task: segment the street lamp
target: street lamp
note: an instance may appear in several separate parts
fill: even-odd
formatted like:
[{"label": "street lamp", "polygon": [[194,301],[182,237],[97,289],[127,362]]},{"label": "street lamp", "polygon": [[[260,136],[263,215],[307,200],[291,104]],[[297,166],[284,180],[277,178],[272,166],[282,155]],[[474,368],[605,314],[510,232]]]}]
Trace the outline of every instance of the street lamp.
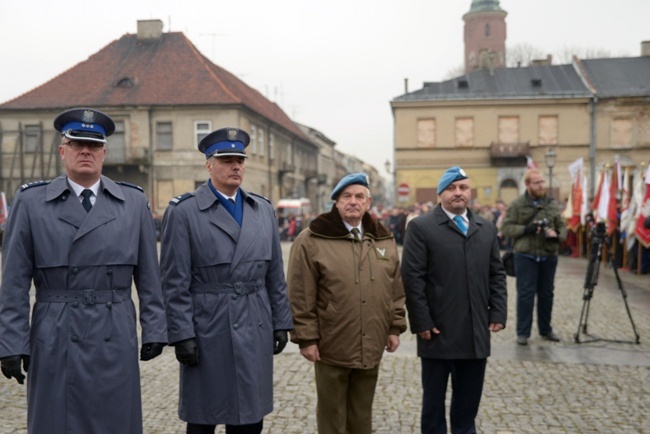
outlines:
[{"label": "street lamp", "polygon": [[552,198],[553,196],[552,172],[556,161],[556,154],[552,147],[549,147],[545,155],[545,163],[549,170],[549,197]]}]

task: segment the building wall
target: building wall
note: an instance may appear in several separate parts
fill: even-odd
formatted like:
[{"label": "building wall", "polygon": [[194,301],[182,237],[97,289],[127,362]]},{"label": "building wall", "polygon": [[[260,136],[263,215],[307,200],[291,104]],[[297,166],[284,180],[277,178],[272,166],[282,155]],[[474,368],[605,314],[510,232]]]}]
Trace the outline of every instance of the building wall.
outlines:
[{"label": "building wall", "polygon": [[[418,189],[433,189],[444,171],[450,166],[459,165],[470,174],[476,197],[482,203],[491,203],[500,198],[501,187],[504,180],[511,179],[520,186],[525,164],[517,164],[518,171],[512,172],[511,168],[494,167],[490,154],[491,144],[499,142],[499,118],[504,117],[516,117],[519,125],[517,143],[528,143],[530,154],[541,170],[545,170],[544,156],[549,146],[540,142],[540,117],[557,116],[557,145],[553,145],[557,154],[556,169],[553,174],[553,187],[570,185],[570,177],[566,166],[580,156],[588,154],[590,135],[589,127],[590,123],[588,99],[549,99],[542,100],[437,101],[421,102],[393,102],[395,125],[396,184],[406,183],[411,187],[407,205],[417,202]],[[460,118],[473,119],[473,146],[458,147],[456,143],[456,121]],[[419,119],[435,119],[434,147],[418,147],[418,132],[417,127]],[[568,187],[562,187],[560,193],[564,195],[568,194]]]}]

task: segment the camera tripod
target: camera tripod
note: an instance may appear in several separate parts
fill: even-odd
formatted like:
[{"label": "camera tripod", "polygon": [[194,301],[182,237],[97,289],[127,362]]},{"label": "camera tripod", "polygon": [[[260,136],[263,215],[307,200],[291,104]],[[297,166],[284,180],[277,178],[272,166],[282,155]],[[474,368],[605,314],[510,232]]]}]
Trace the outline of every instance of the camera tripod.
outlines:
[{"label": "camera tripod", "polygon": [[[604,227],[601,234],[596,233],[592,238],[592,254],[588,265],[584,287],[583,300],[583,306],[577,331],[574,337],[575,343],[585,343],[599,341],[604,341],[620,343],[640,343],[640,337],[636,329],[627,300],[627,293],[623,287],[622,282],[618,273],[618,268],[613,259],[612,255],[609,255],[609,263],[612,268],[629,318],[635,337],[634,341],[630,341],[610,339],[605,339],[589,334],[587,325],[589,313],[590,302],[593,296],[593,292],[596,285],[602,256],[602,247],[605,240]],[[581,341],[580,336],[581,332],[590,339]]]}]

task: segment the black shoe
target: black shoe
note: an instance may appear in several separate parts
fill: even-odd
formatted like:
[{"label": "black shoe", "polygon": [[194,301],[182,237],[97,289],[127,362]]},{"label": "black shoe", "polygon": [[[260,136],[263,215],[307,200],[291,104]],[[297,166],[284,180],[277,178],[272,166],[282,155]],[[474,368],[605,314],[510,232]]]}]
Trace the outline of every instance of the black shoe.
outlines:
[{"label": "black shoe", "polygon": [[528,345],[528,338],[525,336],[517,336],[517,344],[523,346]]},{"label": "black shoe", "polygon": [[559,342],[560,340],[560,338],[552,332],[549,333],[545,335],[542,335],[542,338],[549,341],[555,342]]}]

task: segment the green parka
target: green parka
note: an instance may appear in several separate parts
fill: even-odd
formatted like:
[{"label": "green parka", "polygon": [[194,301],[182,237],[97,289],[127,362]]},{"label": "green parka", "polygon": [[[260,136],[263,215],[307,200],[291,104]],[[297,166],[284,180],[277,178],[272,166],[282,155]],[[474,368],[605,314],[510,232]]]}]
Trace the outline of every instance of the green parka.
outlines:
[{"label": "green parka", "polygon": [[[537,256],[554,256],[558,255],[559,244],[567,238],[567,228],[556,201],[551,198],[544,197],[539,200],[536,206],[529,194],[526,192],[517,198],[509,205],[502,227],[502,233],[513,240],[513,252],[527,254]],[[558,235],[558,239],[547,239],[543,232],[537,233],[524,234],[524,228],[534,220],[545,220],[548,228],[555,230]]]}]

